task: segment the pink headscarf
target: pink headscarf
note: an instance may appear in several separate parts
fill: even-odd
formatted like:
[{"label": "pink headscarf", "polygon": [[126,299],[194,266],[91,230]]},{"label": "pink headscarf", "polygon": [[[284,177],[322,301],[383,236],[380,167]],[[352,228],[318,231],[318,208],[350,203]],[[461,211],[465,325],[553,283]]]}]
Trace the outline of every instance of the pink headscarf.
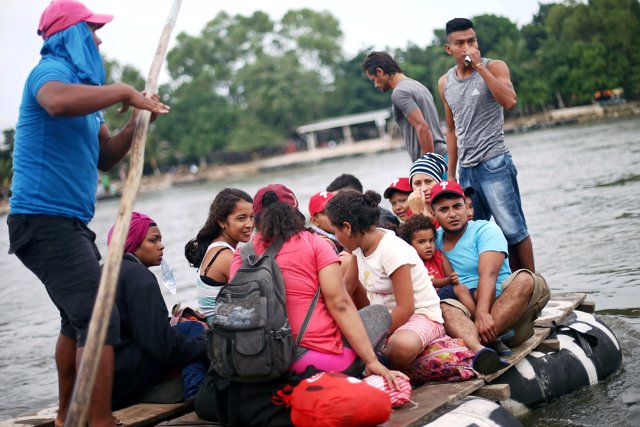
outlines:
[{"label": "pink headscarf", "polygon": [[[124,252],[133,254],[144,240],[146,236],[151,223],[156,222],[146,215],[138,212],[133,212],[131,218],[129,229],[124,249]],[[108,233],[107,240],[107,244],[109,247],[113,231],[115,226],[112,226]]]}]

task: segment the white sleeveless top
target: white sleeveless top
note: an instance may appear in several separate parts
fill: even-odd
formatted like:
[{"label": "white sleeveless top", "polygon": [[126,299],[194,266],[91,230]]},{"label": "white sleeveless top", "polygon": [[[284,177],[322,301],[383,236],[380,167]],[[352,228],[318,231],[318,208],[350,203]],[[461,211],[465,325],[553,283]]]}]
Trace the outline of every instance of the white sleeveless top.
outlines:
[{"label": "white sleeveless top", "polygon": [[[204,313],[207,318],[215,313],[215,300],[222,286],[212,286],[204,283],[201,279],[201,269],[207,266],[201,265],[196,274],[196,281],[197,299],[200,310]],[[226,247],[232,251],[236,250],[229,243],[222,241],[218,241],[210,244],[207,249],[207,253],[212,249],[218,247]]]}]

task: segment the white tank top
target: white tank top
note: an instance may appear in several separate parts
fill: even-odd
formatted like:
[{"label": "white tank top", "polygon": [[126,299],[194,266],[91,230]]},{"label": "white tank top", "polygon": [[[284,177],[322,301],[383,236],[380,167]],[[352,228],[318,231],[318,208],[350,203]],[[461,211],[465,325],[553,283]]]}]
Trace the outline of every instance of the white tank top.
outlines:
[{"label": "white tank top", "polygon": [[[201,279],[201,269],[206,266],[201,265],[196,274],[196,284],[198,305],[207,318],[215,313],[215,300],[222,286],[212,286],[204,283]],[[210,244],[207,249],[207,254],[212,248],[225,247],[232,251],[236,250],[229,243],[222,241],[218,241]]]}]

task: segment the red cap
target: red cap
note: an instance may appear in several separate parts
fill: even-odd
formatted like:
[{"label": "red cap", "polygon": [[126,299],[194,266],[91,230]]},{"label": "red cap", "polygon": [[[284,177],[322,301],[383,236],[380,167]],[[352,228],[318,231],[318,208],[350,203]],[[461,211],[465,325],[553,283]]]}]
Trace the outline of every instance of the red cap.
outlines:
[{"label": "red cap", "polygon": [[383,193],[384,198],[389,199],[394,191],[399,191],[405,193],[411,193],[412,189],[410,183],[409,178],[405,177],[401,177],[393,180],[387,189]]},{"label": "red cap", "polygon": [[38,35],[40,35],[45,39],[76,24],[85,21],[89,23],[101,26],[113,20],[113,15],[101,14],[95,14],[82,3],[75,0],[54,0],[49,5],[42,13],[38,27]]},{"label": "red cap", "polygon": [[323,191],[312,196],[309,202],[309,212],[311,217],[315,216],[315,214],[323,212],[327,203],[335,195],[331,192]]},{"label": "red cap", "polygon": [[297,208],[298,204],[297,198],[291,190],[282,184],[270,184],[270,185],[260,188],[255,195],[253,201],[253,211],[254,215],[258,215],[263,209],[263,199],[266,194],[270,192],[275,194],[279,202],[285,203]]},{"label": "red cap", "polygon": [[458,183],[454,181],[443,181],[436,184],[431,188],[430,193],[430,200],[432,205],[436,198],[442,195],[448,194],[452,194],[457,195],[463,198],[465,197],[464,191]]}]

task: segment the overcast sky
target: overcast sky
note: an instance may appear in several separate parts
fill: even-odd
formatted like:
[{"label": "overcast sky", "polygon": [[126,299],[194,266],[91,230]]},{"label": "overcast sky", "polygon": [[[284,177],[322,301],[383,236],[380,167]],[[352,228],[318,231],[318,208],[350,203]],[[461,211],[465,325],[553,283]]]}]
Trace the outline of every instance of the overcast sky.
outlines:
[{"label": "overcast sky", "polygon": [[[455,1],[409,0],[381,1],[315,0],[243,0],[227,1],[205,0],[183,0],[173,37],[182,31],[197,36],[205,24],[221,10],[234,14],[248,15],[257,10],[264,10],[275,20],[279,20],[287,10],[307,7],[317,10],[328,10],[340,20],[345,53],[354,55],[359,49],[371,46],[377,49],[404,47],[410,42],[424,47],[431,42],[434,29],[442,28],[449,19],[456,17],[469,17],[486,13],[507,17],[520,26],[529,23],[539,8],[539,0],[459,0]],[[0,17],[0,40],[3,50],[0,60],[0,85],[3,101],[0,105],[0,130],[15,126],[24,81],[33,66],[37,64],[42,40],[36,34],[39,17],[50,0],[2,0],[2,13]],[[158,42],[159,36],[172,4],[172,0],[85,0],[85,4],[96,13],[109,13],[115,16],[114,21],[98,31],[102,40],[101,53],[124,64],[133,64],[146,77]],[[161,81],[166,81],[167,76],[164,72]]]}]

